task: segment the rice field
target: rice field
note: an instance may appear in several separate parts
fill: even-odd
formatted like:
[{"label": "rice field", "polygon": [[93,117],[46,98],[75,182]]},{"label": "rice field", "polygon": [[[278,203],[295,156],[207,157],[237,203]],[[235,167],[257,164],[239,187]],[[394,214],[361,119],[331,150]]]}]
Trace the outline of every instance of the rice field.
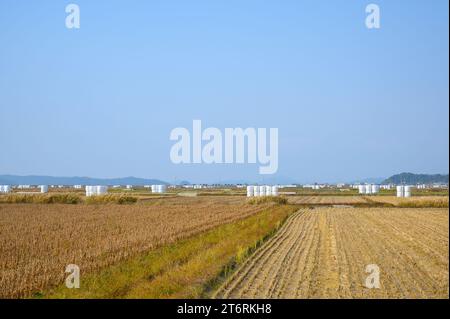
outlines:
[{"label": "rice field", "polygon": [[0,204],[0,298],[29,297],[36,291],[42,290],[62,282],[66,275],[64,271],[67,264],[77,264],[85,272],[95,271],[168,243],[200,233],[219,225],[232,222],[252,215],[262,210],[262,206],[249,205],[241,198],[230,199],[210,198],[201,199],[191,198],[158,200],[130,205],[120,205],[112,204],[106,205],[26,204]]},{"label": "rice field", "polygon": [[[215,294],[215,298],[449,298],[449,218],[447,209],[352,208],[327,208],[302,209],[291,217],[277,234],[267,242],[249,259],[235,273]],[[377,265],[379,272],[379,287],[367,286],[367,265]]]},{"label": "rice field", "polygon": [[[288,196],[257,201],[240,196],[219,193],[212,196],[157,196],[131,195],[138,200],[121,204],[101,198],[89,202],[85,197],[71,204],[62,204],[48,198],[66,199],[65,194],[38,196],[31,200],[4,196],[0,208],[0,298],[50,297],[55,298],[193,298],[214,296],[220,298],[443,298],[448,295],[448,261],[449,237],[448,196],[420,196],[408,198],[397,198],[393,196],[323,195]],[[72,292],[62,286],[66,277],[65,268],[69,264],[76,264],[82,269],[86,287]],[[369,290],[364,286],[365,267],[369,264],[377,264],[382,272],[381,289]],[[219,276],[224,283],[216,290],[207,293],[209,282],[215,282]],[[286,223],[266,242],[261,241],[278,228],[289,215]],[[109,196],[114,199],[129,196],[119,193]],[[229,270],[230,263],[238,268],[236,272]]]},{"label": "rice field", "polygon": [[332,205],[347,205],[367,203],[367,200],[362,196],[311,196],[305,195],[307,196],[293,196],[289,197],[289,202],[293,204],[311,204]]},{"label": "rice field", "polygon": [[399,198],[395,196],[375,196],[369,198],[372,200],[378,202],[391,204],[395,206],[402,206],[409,205],[413,206],[415,205],[419,207],[424,205],[428,203],[430,204],[435,203],[435,205],[440,204],[444,207],[448,207],[449,200],[449,196],[415,196],[407,198]]}]

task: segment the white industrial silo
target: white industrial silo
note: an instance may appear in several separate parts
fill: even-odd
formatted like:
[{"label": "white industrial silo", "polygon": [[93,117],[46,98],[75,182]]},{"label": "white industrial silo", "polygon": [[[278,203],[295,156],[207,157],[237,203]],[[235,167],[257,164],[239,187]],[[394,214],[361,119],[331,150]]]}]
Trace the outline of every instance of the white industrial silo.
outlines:
[{"label": "white industrial silo", "polygon": [[380,187],[379,185],[373,185],[372,184],[371,189],[372,194],[376,194],[379,193]]},{"label": "white industrial silo", "polygon": [[400,185],[396,187],[397,195],[397,197],[404,197],[404,186]]},{"label": "white industrial silo", "polygon": [[411,197],[411,191],[412,187],[410,186],[404,186],[404,197]]},{"label": "white industrial silo", "polygon": [[47,193],[48,191],[48,186],[46,185],[41,185],[40,188],[40,192],[43,193]]},{"label": "white industrial silo", "polygon": [[267,186],[266,184],[265,189],[265,196],[272,196],[272,188],[271,186]]},{"label": "white industrial silo", "polygon": [[92,186],[87,186],[85,187],[86,195],[87,196],[92,196]]},{"label": "white industrial silo", "polygon": [[254,195],[254,187],[252,186],[247,186],[247,197],[253,197]]},{"label": "white industrial silo", "polygon": [[278,186],[272,186],[271,189],[272,196],[278,196],[279,192],[278,194]]},{"label": "white industrial silo", "polygon": [[369,193],[370,195],[372,190],[371,185],[365,185],[365,194],[369,195]]},{"label": "white industrial silo", "polygon": [[358,185],[358,188],[359,194],[365,194],[365,185]]},{"label": "white industrial silo", "polygon": [[266,195],[266,186],[259,186],[259,191],[260,197],[262,197]]}]

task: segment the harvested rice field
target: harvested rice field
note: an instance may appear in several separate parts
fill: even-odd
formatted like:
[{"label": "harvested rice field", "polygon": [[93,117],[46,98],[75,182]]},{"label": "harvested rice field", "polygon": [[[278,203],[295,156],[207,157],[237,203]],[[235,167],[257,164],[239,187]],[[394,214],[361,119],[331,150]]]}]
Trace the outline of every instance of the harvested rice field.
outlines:
[{"label": "harvested rice field", "polygon": [[[250,257],[215,294],[215,298],[448,298],[449,290],[449,218],[447,209],[363,208],[323,208],[303,209],[292,215],[279,232]],[[366,273],[367,265],[376,265],[379,270],[379,288],[369,289],[365,282],[371,273]]]}]

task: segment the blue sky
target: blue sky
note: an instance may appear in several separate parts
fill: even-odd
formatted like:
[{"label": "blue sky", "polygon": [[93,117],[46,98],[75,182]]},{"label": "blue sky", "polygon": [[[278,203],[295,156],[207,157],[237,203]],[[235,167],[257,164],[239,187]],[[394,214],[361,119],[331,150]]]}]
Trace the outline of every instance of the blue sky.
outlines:
[{"label": "blue sky", "polygon": [[[342,0],[312,1],[74,1],[81,9],[81,29],[71,31],[65,27],[65,7],[70,1],[34,1],[2,0],[0,6],[0,174],[110,177],[131,176],[200,182],[240,179],[262,180],[257,165],[175,165],[170,161],[169,152],[173,144],[169,139],[170,131],[176,127],[191,128],[193,119],[200,119],[205,127],[279,128],[279,167],[277,176],[301,182],[347,181],[367,177],[387,176],[404,171],[427,173],[447,173],[449,164],[448,0],[378,1]],[[365,6],[370,3],[379,4],[381,11],[381,29],[371,31],[365,27]]]}]

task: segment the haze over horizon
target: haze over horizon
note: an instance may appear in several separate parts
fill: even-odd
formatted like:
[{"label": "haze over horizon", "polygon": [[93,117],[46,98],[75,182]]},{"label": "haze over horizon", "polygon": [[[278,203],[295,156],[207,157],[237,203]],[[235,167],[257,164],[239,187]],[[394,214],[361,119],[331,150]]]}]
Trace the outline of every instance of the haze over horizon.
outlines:
[{"label": "haze over horizon", "polygon": [[[183,179],[179,180],[159,179],[148,177],[131,176],[113,177],[71,176],[62,176],[20,175],[0,174],[0,184],[15,185],[86,185],[94,184],[109,185],[148,185],[164,183],[175,184],[177,185],[186,183],[195,184],[266,184],[274,185],[277,184],[309,184],[320,183],[324,184],[353,183],[373,183],[378,184],[383,183],[386,179],[401,175],[396,173],[393,176],[360,178],[352,180],[340,180],[336,181],[324,180],[302,181],[295,180],[282,176],[273,176],[268,178],[250,179],[240,179],[218,180],[211,182],[205,182],[197,180],[189,180]],[[436,175],[447,176],[447,184],[448,182],[448,173],[442,174],[424,174],[434,178],[437,183]],[[411,174],[405,171],[400,174]],[[439,183],[444,179],[439,177]],[[411,173],[418,176],[423,174],[417,174]]]},{"label": "haze over horizon", "polygon": [[[263,2],[157,1],[96,1],[80,0],[81,27],[78,31],[65,28],[65,2],[0,1],[0,113],[0,174],[64,176],[86,176],[104,178],[132,176],[170,181],[187,180],[196,183],[209,183],[225,180],[261,180],[280,177],[299,182],[343,182],[374,177],[386,177],[403,172],[447,174],[449,165],[449,126],[448,1],[376,1],[381,10],[381,29],[372,31],[365,27],[365,7],[370,1],[331,1],[327,4],[310,1]],[[174,143],[168,139],[172,128],[183,127],[192,130],[193,119],[201,119],[204,127],[231,128],[279,128],[279,169],[275,176],[258,174],[258,164],[195,164],[175,165],[170,161],[169,152]]]}]

